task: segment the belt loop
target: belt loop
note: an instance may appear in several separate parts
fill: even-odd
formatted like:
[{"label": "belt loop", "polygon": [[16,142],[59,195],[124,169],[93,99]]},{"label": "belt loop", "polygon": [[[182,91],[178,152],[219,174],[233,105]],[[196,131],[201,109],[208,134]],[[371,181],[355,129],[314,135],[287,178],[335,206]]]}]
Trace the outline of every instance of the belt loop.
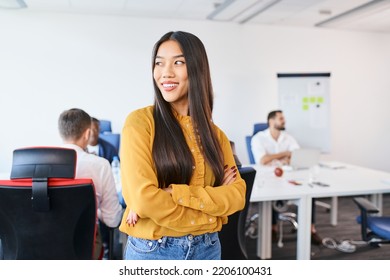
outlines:
[{"label": "belt loop", "polygon": [[165,248],[166,242],[167,242],[167,238],[168,237],[164,236],[162,237],[158,240],[158,242],[160,247]]},{"label": "belt loop", "polygon": [[204,242],[206,245],[210,245],[211,243],[210,235],[207,233],[205,233],[204,236]]}]

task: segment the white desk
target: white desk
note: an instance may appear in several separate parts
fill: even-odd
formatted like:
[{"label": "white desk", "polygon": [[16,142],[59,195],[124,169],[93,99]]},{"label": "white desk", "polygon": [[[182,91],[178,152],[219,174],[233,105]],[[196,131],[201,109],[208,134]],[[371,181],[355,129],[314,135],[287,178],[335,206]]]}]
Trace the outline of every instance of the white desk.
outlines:
[{"label": "white desk", "polygon": [[[318,187],[320,186],[309,187],[308,183],[310,170],[288,171],[284,172],[283,177],[276,177],[273,173],[273,168],[269,168],[257,166],[253,166],[257,171],[256,177],[251,196],[251,202],[259,202],[259,234],[257,251],[260,258],[265,259],[271,258],[271,214],[272,210],[271,203],[275,200],[294,200],[299,208],[298,215],[297,248],[297,259],[310,259],[311,241],[311,215],[312,211],[311,202],[312,198],[346,196],[373,194],[374,201],[381,209],[381,194],[390,192],[390,184],[383,182],[390,179],[390,173],[370,169],[351,165],[344,164],[346,168],[338,169],[320,168],[315,180],[331,185],[328,187]],[[288,183],[288,180],[294,180],[304,182],[299,186]]]}]

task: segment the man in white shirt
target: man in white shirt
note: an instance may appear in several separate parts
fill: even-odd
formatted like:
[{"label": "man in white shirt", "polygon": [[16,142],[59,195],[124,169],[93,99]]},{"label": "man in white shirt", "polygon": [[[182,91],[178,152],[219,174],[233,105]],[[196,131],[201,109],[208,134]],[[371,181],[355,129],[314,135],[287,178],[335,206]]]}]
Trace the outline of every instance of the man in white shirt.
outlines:
[{"label": "man in white shirt", "polygon": [[[86,151],[91,131],[91,117],[84,111],[80,109],[71,109],[63,112],[60,116],[58,122],[59,131],[64,143],[64,147],[74,149],[77,153],[76,178],[91,178],[94,184],[96,195],[98,211],[98,218],[110,227],[117,227],[121,221],[122,215],[122,208],[119,202],[115,184],[110,164],[106,159],[87,153]],[[95,247],[95,252],[100,249]]]},{"label": "man in white shirt", "polygon": [[[274,166],[289,165],[292,151],[300,148],[296,140],[292,136],[285,132],[285,119],[282,110],[277,110],[275,111],[271,111],[268,115],[267,120],[269,128],[263,131],[258,132],[252,137],[251,146],[256,164]],[[311,239],[313,244],[318,245],[322,244],[322,238],[317,233],[315,226],[315,200],[312,198],[312,221],[311,230],[312,234]],[[272,230],[273,240],[277,241],[277,226],[276,222],[277,218],[277,214],[274,210],[273,217],[273,223]]]},{"label": "man in white shirt", "polygon": [[290,135],[285,132],[285,119],[281,110],[269,112],[268,121],[269,128],[263,131],[256,133],[252,138],[251,145],[256,164],[269,165],[275,166],[282,165],[289,165],[292,151],[300,148],[296,140]]}]

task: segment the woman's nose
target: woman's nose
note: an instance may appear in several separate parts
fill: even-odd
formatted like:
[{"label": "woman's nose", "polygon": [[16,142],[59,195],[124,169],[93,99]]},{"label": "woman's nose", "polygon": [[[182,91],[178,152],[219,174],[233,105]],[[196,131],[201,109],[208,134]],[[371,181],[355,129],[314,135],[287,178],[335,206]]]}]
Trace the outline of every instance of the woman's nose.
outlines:
[{"label": "woman's nose", "polygon": [[162,74],[163,78],[170,78],[174,76],[174,72],[171,66],[170,65],[166,65],[163,70]]}]

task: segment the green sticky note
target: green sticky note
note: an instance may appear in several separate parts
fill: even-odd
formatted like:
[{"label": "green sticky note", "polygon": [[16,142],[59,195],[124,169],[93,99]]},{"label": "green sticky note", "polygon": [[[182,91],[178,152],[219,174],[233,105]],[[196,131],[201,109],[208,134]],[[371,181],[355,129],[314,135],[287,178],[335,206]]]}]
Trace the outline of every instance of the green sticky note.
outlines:
[{"label": "green sticky note", "polygon": [[309,105],[307,104],[303,104],[302,109],[304,111],[310,110],[309,109]]},{"label": "green sticky note", "polygon": [[317,103],[321,104],[322,103],[324,102],[324,98],[321,96],[319,97],[317,97]]},{"label": "green sticky note", "polygon": [[309,101],[308,97],[303,97],[302,100],[303,103],[308,103]]},{"label": "green sticky note", "polygon": [[310,96],[310,103],[316,103],[316,97],[312,96],[311,98]]}]

